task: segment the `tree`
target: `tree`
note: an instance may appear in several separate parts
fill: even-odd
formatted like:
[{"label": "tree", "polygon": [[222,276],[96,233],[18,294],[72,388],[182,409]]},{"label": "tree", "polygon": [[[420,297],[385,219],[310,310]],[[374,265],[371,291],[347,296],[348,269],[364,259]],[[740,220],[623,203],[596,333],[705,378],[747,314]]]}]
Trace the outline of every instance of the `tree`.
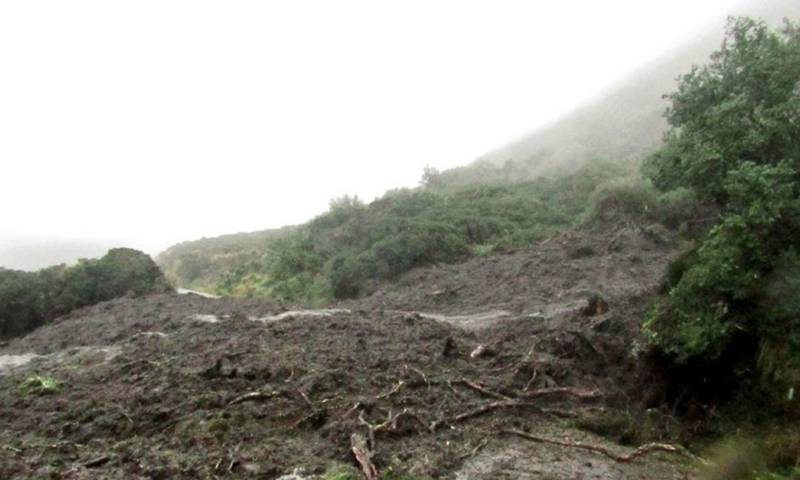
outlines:
[{"label": "tree", "polygon": [[718,222],[680,263],[673,265],[668,294],[661,298],[644,325],[651,343],[681,363],[696,359],[712,361],[732,352],[734,345],[750,344],[754,349],[742,349],[733,355],[753,355],[749,359],[762,375],[792,385],[800,382],[800,374],[793,366],[800,364],[800,310],[775,308],[776,292],[784,296],[800,296],[800,281],[796,239],[800,233],[800,61],[800,30],[788,22],[782,32],[771,31],[764,23],[745,18],[730,19],[725,42],[707,66],[697,67],[680,79],[678,91],[668,96],[672,104],[666,115],[671,127],[665,136],[663,147],[646,161],[644,170],[661,190],[689,187],[721,213]]}]

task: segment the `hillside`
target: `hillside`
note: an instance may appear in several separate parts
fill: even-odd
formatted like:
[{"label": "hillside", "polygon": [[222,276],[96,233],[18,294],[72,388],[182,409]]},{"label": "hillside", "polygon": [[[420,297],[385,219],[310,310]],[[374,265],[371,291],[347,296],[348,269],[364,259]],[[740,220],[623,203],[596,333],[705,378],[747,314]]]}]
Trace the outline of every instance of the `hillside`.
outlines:
[{"label": "hillside", "polygon": [[[371,204],[348,210],[346,202],[301,227],[226,236],[182,243],[159,255],[157,260],[169,279],[181,287],[227,295],[264,297],[285,301],[303,300],[318,303],[369,292],[375,281],[392,277],[413,267],[434,262],[452,262],[506,248],[517,248],[585,223],[605,190],[611,186],[623,208],[642,211],[651,209],[648,221],[654,222],[664,213],[671,229],[696,213],[689,208],[680,219],[664,212],[688,207],[689,199],[669,199],[660,207],[649,185],[637,178],[640,162],[658,146],[667,125],[663,115],[668,103],[662,96],[675,90],[677,77],[705,61],[722,40],[722,22],[669,56],[644,67],[602,96],[552,124],[486,155],[469,165],[445,171],[426,170],[421,188],[389,192]],[[774,0],[743,5],[738,12],[762,17],[777,25],[786,16],[800,16],[800,4],[790,0]],[[288,255],[275,255],[276,239],[286,240],[276,247]],[[436,243],[436,252],[424,253],[428,243]],[[375,259],[379,249],[384,253],[380,262]]]},{"label": "hillside", "polygon": [[[518,163],[526,175],[536,176],[566,170],[571,171],[585,163],[599,158],[636,163],[657,148],[667,125],[663,115],[669,104],[662,96],[675,90],[677,78],[690,70],[692,66],[706,63],[710,54],[718,47],[723,34],[721,22],[665,58],[658,59],[637,71],[594,100],[553,123],[486,154],[476,161],[476,169],[483,163],[500,166],[508,162]],[[776,26],[780,26],[783,18],[800,18],[800,3],[792,0],[758,1],[744,4],[730,12],[731,15],[761,18]]]},{"label": "hillside", "polygon": [[225,235],[180,243],[170,247],[158,255],[156,260],[168,279],[182,287],[200,290],[215,290],[225,273],[244,267],[252,262],[258,261],[268,250],[271,243],[292,233],[297,227],[289,226],[278,229]]},{"label": "hillside", "polygon": [[[239,242],[242,237],[227,237],[183,244],[159,256],[160,265],[179,286],[205,290],[217,294],[266,298],[278,301],[321,305],[339,299],[358,297],[370,293],[378,282],[390,280],[416,267],[438,263],[456,263],[472,257],[525,248],[536,242],[575,228],[596,228],[627,223],[675,228],[695,214],[692,197],[684,192],[660,195],[635,173],[614,164],[598,162],[569,175],[499,185],[451,186],[445,178],[430,178],[421,188],[392,191],[368,205],[348,196],[331,203],[331,209],[306,224],[260,244]],[[202,262],[217,266],[188,270]],[[226,242],[223,254],[212,244]],[[256,240],[269,231],[251,236]]]}]

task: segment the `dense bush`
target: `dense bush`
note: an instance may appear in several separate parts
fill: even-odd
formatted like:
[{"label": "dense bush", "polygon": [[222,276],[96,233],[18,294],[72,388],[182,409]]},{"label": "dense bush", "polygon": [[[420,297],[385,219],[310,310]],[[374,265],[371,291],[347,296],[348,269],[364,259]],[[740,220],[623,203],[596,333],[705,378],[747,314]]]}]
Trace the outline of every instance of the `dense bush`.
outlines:
[{"label": "dense bush", "polygon": [[457,262],[471,255],[484,255],[492,251],[524,247],[564,230],[589,223],[597,227],[615,228],[622,223],[648,224],[666,219],[674,226],[690,212],[693,198],[687,191],[661,195],[646,181],[618,164],[598,161],[570,175],[507,184],[474,184],[467,187],[450,183],[448,173],[426,169],[421,188],[393,190],[368,205],[351,196],[332,201],[329,211],[281,239],[271,242],[257,259],[228,271],[217,284],[215,290],[224,294],[260,296],[286,301],[320,304],[339,298],[352,298],[369,291],[377,281],[393,278],[413,268],[427,264]]},{"label": "dense bush", "polygon": [[136,296],[169,290],[169,286],[158,267],[149,256],[133,249],[120,248],[110,250],[103,258],[90,260],[84,259],[74,266],[59,265],[35,272],[28,272],[0,269],[0,338],[8,338],[26,333],[74,309],[128,294]]},{"label": "dense bush", "polygon": [[751,369],[742,369],[743,378],[757,371],[766,387],[785,397],[786,390],[800,384],[800,304],[793,299],[800,298],[800,280],[797,245],[800,225],[800,31],[789,23],[782,33],[771,31],[765,24],[748,19],[731,20],[726,41],[709,64],[682,77],[677,92],[671,95],[672,107],[667,114],[671,127],[662,150],[649,159],[644,168],[659,189],[689,188],[720,213],[716,225],[697,241],[696,246],[670,269],[667,291],[644,325],[651,343],[681,363],[716,360],[724,356],[750,362]]},{"label": "dense bush", "polygon": [[183,287],[198,290],[212,290],[222,278],[224,274],[241,268],[260,259],[273,241],[284,238],[294,231],[294,227],[289,226],[278,229],[247,233],[241,233],[184,242],[173,246],[160,254],[156,259],[167,279]]}]

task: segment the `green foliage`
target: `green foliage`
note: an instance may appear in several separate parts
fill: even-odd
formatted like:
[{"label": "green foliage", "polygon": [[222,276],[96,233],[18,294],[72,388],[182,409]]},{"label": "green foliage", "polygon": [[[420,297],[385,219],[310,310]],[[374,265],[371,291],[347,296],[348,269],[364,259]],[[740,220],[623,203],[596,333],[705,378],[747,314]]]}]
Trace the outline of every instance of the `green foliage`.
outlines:
[{"label": "green foliage", "polygon": [[19,390],[22,395],[46,395],[58,393],[61,388],[61,383],[52,377],[38,375],[34,375],[29,377],[20,385]]},{"label": "green foliage", "polygon": [[679,363],[695,359],[711,361],[731,352],[736,340],[758,345],[758,358],[749,359],[776,394],[784,395],[787,387],[798,384],[800,360],[800,306],[794,299],[800,292],[800,266],[795,246],[800,230],[800,134],[800,36],[796,27],[789,24],[782,34],[771,31],[762,23],[747,19],[736,19],[729,22],[728,37],[721,50],[713,55],[711,63],[682,77],[677,93],[671,94],[672,106],[667,115],[672,127],[661,150],[650,158],[644,168],[660,189],[691,188],[700,199],[720,211],[716,225],[699,240],[693,249],[673,264],[668,273],[666,294],[655,306],[644,326],[651,343],[674,357]]},{"label": "green foliage", "polygon": [[159,254],[156,260],[167,278],[172,282],[183,287],[201,291],[210,291],[214,289],[226,273],[243,268],[254,262],[259,262],[264,253],[272,242],[285,237],[294,231],[295,227],[290,226],[278,229],[249,233],[240,233],[179,243]]},{"label": "green foliage", "polygon": [[681,78],[678,91],[668,96],[673,106],[667,111],[667,119],[672,127],[665,137],[664,147],[649,159],[644,167],[658,188],[667,190],[677,187],[691,187],[703,197],[720,205],[727,205],[729,193],[726,184],[728,173],[738,168],[742,161],[773,165],[789,158],[797,168],[800,157],[800,147],[797,140],[797,126],[800,119],[800,90],[797,85],[800,74],[800,38],[796,26],[788,24],[783,34],[771,31],[764,23],[744,18],[729,21],[727,40],[706,66],[697,67]]},{"label": "green foliage", "polygon": [[170,286],[153,260],[147,255],[132,249],[120,248],[111,250],[100,259],[82,260],[70,268],[63,265],[52,267],[35,272],[26,272],[0,269],[0,338],[7,338],[23,334],[77,308],[129,294],[136,296],[169,290]]},{"label": "green foliage", "polygon": [[[352,298],[368,292],[379,281],[393,278],[417,266],[460,261],[472,255],[482,256],[498,249],[520,248],[564,230],[583,225],[586,220],[603,218],[617,226],[622,215],[631,223],[659,221],[666,204],[668,209],[681,202],[686,205],[688,196],[671,194],[680,201],[665,202],[663,196],[640,177],[629,176],[624,168],[608,162],[597,162],[570,175],[509,184],[463,186],[450,184],[447,173],[427,171],[423,188],[393,190],[366,206],[355,197],[343,197],[332,202],[329,211],[280,239],[272,241],[255,260],[228,271],[216,285],[215,291],[226,294],[267,297],[283,301],[323,304],[337,298]],[[675,219],[686,213],[673,212],[670,218]]]}]

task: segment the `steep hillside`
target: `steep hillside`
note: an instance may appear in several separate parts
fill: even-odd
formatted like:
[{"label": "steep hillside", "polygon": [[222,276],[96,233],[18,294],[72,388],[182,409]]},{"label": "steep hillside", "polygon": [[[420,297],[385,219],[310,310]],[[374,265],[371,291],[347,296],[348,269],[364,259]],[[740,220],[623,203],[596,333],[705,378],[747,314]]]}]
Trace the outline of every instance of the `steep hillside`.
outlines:
[{"label": "steep hillside", "polygon": [[[569,171],[589,161],[599,158],[627,162],[638,162],[657,147],[666,128],[666,123],[662,116],[669,103],[661,97],[675,90],[677,77],[688,72],[693,65],[706,63],[710,54],[718,47],[723,37],[722,21],[668,57],[642,68],[598,98],[561,119],[547,126],[483,156],[476,162],[479,170],[482,163],[500,166],[507,162],[522,164],[527,175],[538,175],[551,173],[565,169]],[[773,25],[780,25],[783,18],[800,18],[800,2],[792,0],[752,1],[735,9],[729,14],[763,18]]]}]

